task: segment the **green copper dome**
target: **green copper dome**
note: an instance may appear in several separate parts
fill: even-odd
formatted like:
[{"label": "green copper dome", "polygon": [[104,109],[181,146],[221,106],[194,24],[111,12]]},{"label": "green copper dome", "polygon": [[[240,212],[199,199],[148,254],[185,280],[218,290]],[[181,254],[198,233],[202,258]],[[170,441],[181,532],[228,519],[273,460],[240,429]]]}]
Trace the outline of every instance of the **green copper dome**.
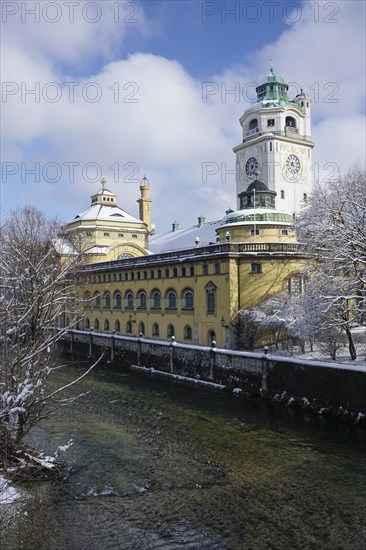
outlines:
[{"label": "green copper dome", "polygon": [[289,99],[287,93],[288,89],[288,85],[285,83],[283,78],[279,76],[274,74],[273,67],[271,67],[270,71],[270,75],[256,87],[257,97],[257,102],[261,102],[265,106],[271,107],[275,105],[284,105],[288,103]]}]

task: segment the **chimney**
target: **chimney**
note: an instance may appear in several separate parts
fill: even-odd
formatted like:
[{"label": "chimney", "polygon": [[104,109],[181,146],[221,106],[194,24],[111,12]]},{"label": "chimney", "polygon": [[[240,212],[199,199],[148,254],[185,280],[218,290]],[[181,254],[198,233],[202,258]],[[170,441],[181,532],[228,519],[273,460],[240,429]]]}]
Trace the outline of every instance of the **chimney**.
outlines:
[{"label": "chimney", "polygon": [[205,217],[201,214],[202,215],[198,217],[198,227],[201,227],[205,222]]}]

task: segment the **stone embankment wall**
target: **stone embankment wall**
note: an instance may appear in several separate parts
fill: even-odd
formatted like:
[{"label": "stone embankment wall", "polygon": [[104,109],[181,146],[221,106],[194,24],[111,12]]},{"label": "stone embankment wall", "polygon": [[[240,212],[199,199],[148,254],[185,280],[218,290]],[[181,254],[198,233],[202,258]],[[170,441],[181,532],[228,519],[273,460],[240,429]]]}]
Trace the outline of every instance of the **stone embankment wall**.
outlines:
[{"label": "stone embankment wall", "polygon": [[123,367],[139,367],[152,373],[182,378],[188,381],[211,384],[239,393],[243,392],[270,398],[286,405],[299,406],[312,409],[320,414],[337,416],[350,421],[366,425],[366,367],[328,362],[301,360],[270,355],[183,344],[158,340],[151,340],[90,331],[70,330],[64,337],[64,349],[70,353],[84,357],[98,358],[104,351],[103,361],[108,361]]}]

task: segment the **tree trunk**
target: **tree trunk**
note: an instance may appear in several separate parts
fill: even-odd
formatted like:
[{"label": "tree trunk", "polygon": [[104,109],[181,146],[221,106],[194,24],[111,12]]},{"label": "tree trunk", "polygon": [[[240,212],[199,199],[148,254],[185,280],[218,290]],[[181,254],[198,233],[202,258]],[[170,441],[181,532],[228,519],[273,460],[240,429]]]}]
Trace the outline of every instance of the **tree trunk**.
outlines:
[{"label": "tree trunk", "polygon": [[346,323],[345,327],[345,331],[348,339],[349,345],[349,349],[350,355],[352,360],[355,360],[357,358],[357,354],[353,339],[351,331],[348,325]]}]

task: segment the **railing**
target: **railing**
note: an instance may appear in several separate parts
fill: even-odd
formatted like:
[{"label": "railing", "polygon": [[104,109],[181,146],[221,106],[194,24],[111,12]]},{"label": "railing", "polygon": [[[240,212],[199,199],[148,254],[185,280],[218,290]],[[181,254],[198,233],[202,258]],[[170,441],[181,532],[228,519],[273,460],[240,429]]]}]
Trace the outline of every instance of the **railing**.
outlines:
[{"label": "railing", "polygon": [[155,254],[148,256],[143,256],[93,264],[82,266],[80,270],[82,273],[89,272],[105,271],[111,268],[115,269],[135,267],[141,265],[150,265],[166,263],[172,263],[186,259],[209,255],[226,254],[236,254],[248,252],[277,252],[286,253],[301,252],[303,245],[296,243],[221,243],[200,247],[180,250],[178,251]]},{"label": "railing", "polygon": [[295,134],[299,134],[299,130],[295,127],[290,126],[286,126],[285,129],[285,133]]},{"label": "railing", "polygon": [[297,243],[245,243],[239,245],[239,252],[243,253],[248,252],[252,252],[275,253],[298,253],[301,249],[301,245]]},{"label": "railing", "polygon": [[257,127],[255,128],[250,130],[246,132],[246,135],[247,137],[252,136],[258,133],[259,133],[259,128]]},{"label": "railing", "polygon": [[246,133],[246,137],[243,139],[243,143],[257,138],[263,136],[270,134],[277,136],[288,137],[290,134],[292,138],[302,142],[304,141],[308,143],[313,143],[310,137],[299,134],[298,128],[289,127],[285,127],[285,131],[279,131],[271,130],[271,128],[263,132],[256,132],[252,134],[249,132]]}]

